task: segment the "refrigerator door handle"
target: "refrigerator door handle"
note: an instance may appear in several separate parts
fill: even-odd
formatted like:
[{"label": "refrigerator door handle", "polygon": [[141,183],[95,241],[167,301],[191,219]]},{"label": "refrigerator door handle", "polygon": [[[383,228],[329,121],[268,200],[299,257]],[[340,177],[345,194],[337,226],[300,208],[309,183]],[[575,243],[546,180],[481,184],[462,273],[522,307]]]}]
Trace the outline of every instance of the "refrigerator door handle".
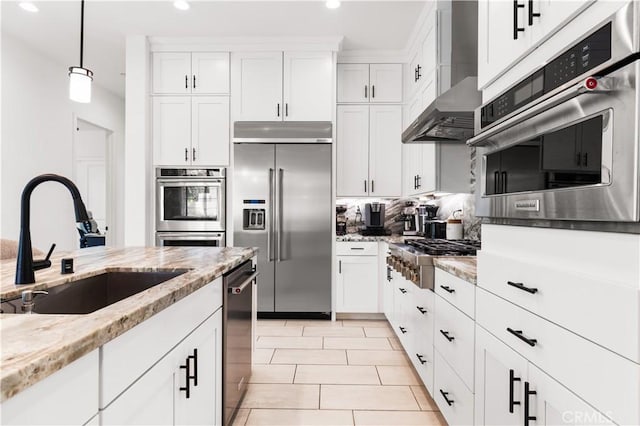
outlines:
[{"label": "refrigerator door handle", "polygon": [[267,261],[269,262],[273,261],[272,254],[272,244],[273,222],[273,216],[274,207],[273,203],[274,199],[274,183],[275,171],[273,168],[269,168],[269,211],[267,231]]},{"label": "refrigerator door handle", "polygon": [[282,238],[283,216],[283,186],[284,170],[281,168],[279,168],[278,172],[278,193],[277,195],[278,199],[277,203],[278,205],[277,216],[276,221],[277,219],[277,262],[282,262]]}]

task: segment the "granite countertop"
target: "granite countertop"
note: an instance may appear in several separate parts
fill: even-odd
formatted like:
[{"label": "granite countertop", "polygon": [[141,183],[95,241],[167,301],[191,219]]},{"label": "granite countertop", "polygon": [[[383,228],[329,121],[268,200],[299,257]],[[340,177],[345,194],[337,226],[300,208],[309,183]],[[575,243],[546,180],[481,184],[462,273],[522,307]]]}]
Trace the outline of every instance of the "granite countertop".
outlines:
[{"label": "granite countertop", "polygon": [[436,267],[473,284],[477,284],[477,260],[475,256],[460,256],[456,257],[434,257],[433,263]]},{"label": "granite countertop", "polygon": [[[15,286],[15,259],[0,261],[0,298],[7,299],[19,296],[22,291],[29,289],[46,289],[72,281],[97,275],[109,271],[166,271],[189,269],[184,274],[92,313],[80,315],[42,315],[0,314],[0,402],[5,400],[64,367],[84,355],[101,346],[254,256],[258,250],[254,248],[151,247],[120,248],[93,247],[70,253],[61,253],[52,258],[52,268],[36,271],[36,284]],[[73,257],[75,274],[61,275],[59,266],[61,257]]]},{"label": "granite countertop", "polygon": [[377,242],[381,241],[388,242],[392,243],[401,242],[408,238],[416,238],[412,237],[394,234],[395,235],[377,236],[366,236],[359,234],[348,234],[340,236],[336,236],[336,242]]}]

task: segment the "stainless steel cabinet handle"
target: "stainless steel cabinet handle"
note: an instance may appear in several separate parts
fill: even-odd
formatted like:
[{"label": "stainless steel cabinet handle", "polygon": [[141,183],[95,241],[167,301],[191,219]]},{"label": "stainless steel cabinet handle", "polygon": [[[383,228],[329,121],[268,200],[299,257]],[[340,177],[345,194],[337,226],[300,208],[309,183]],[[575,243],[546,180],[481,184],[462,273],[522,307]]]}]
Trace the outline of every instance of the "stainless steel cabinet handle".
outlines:
[{"label": "stainless steel cabinet handle", "polygon": [[192,150],[192,160],[195,161],[196,159],[196,150],[194,147]]},{"label": "stainless steel cabinet handle", "polygon": [[282,233],[283,221],[283,187],[284,171],[281,167],[278,172],[279,172],[278,181],[279,188],[278,189],[278,210],[277,217],[278,225],[277,248],[277,262],[282,262],[282,239],[283,231]]},{"label": "stainless steel cabinet handle", "polygon": [[185,148],[185,161],[188,161],[188,148]]},{"label": "stainless steel cabinet handle", "polygon": [[273,168],[269,168],[269,222],[267,232],[267,258],[268,262],[273,261],[271,250],[272,250],[272,233],[274,228],[273,223],[274,211],[275,207],[273,203],[274,201],[274,180],[275,174]]}]

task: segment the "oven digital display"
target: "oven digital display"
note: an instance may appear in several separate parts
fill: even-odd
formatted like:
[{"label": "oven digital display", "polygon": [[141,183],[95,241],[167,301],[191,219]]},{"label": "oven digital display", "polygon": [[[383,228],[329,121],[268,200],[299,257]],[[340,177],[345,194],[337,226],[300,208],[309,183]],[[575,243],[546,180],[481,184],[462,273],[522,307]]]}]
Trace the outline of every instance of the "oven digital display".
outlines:
[{"label": "oven digital display", "polygon": [[611,33],[612,25],[610,21],[601,28],[564,52],[548,64],[522,80],[519,84],[505,92],[491,102],[482,107],[480,128],[484,128],[517,110],[530,102],[604,63],[611,58]]}]

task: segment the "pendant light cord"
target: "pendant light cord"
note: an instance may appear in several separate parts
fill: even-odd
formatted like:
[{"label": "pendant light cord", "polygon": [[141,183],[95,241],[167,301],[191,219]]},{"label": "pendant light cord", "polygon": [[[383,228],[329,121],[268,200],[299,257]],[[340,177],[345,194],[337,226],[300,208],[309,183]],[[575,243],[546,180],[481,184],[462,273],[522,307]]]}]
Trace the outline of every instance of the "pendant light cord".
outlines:
[{"label": "pendant light cord", "polygon": [[84,28],[84,6],[85,0],[81,0],[81,18],[80,39],[80,68],[83,68],[83,50]]}]

